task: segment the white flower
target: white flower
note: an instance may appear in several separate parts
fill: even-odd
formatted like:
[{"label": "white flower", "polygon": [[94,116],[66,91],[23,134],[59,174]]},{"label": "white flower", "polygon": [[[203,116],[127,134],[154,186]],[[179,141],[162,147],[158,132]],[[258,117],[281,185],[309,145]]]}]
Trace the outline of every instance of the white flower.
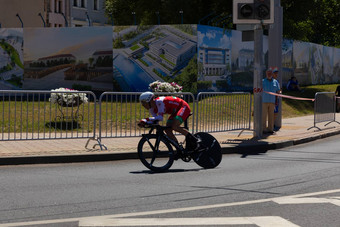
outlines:
[{"label": "white flower", "polygon": [[51,95],[49,101],[53,104],[58,104],[64,106],[70,106],[75,105],[75,106],[79,104],[86,103],[88,102],[88,98],[86,97],[86,93],[70,93],[70,91],[74,91],[77,92],[77,90],[70,89],[66,88],[60,88],[50,90],[58,93],[51,93]]},{"label": "white flower", "polygon": [[154,82],[149,84],[149,88],[154,92],[166,92],[177,93],[182,92],[182,86],[179,85],[174,82],[170,83],[166,82],[162,82],[156,81]]}]

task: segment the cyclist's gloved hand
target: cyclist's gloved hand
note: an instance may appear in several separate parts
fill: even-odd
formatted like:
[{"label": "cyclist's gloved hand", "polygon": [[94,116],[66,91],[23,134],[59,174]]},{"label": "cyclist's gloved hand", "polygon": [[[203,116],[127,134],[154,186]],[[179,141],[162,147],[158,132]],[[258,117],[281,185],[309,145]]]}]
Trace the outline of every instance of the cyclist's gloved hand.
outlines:
[{"label": "cyclist's gloved hand", "polygon": [[143,119],[139,121],[138,126],[142,128],[143,126],[144,128],[147,122],[147,120],[145,119]]}]

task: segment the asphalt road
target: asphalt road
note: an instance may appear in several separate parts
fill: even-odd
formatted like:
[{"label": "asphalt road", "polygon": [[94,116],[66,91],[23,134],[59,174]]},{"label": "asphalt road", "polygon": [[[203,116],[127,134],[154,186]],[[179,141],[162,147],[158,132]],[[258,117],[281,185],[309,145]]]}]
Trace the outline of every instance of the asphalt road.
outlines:
[{"label": "asphalt road", "polygon": [[245,155],[224,155],[222,162],[218,168],[210,170],[202,169],[194,163],[175,162],[170,172],[159,174],[151,173],[137,160],[73,164],[48,165],[0,166],[1,197],[0,204],[0,226],[138,226],[146,226],[154,223],[158,226],[170,226],[170,224],[181,226],[188,222],[191,226],[252,226],[340,226],[340,136],[335,136],[314,142],[259,154]]}]

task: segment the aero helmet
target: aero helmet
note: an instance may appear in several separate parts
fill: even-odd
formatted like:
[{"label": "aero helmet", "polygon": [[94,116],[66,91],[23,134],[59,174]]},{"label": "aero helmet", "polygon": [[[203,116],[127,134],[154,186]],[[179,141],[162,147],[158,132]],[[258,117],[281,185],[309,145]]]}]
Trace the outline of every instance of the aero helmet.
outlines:
[{"label": "aero helmet", "polygon": [[141,94],[139,98],[139,101],[142,102],[142,101],[149,102],[153,99],[151,98],[154,98],[154,94],[151,92],[145,92]]}]

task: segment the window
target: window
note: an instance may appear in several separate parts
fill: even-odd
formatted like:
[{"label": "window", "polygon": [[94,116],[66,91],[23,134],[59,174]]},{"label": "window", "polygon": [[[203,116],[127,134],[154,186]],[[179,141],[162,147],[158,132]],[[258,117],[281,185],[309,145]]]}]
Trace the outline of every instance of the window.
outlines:
[{"label": "window", "polygon": [[78,0],[73,0],[73,6],[77,7],[78,5]]},{"label": "window", "polygon": [[62,11],[62,1],[58,1],[58,13],[61,13]]},{"label": "window", "polygon": [[99,0],[94,0],[94,10],[99,10]]},{"label": "window", "polygon": [[87,6],[86,2],[87,4],[86,0],[81,0],[81,6],[79,7],[86,8]]}]

